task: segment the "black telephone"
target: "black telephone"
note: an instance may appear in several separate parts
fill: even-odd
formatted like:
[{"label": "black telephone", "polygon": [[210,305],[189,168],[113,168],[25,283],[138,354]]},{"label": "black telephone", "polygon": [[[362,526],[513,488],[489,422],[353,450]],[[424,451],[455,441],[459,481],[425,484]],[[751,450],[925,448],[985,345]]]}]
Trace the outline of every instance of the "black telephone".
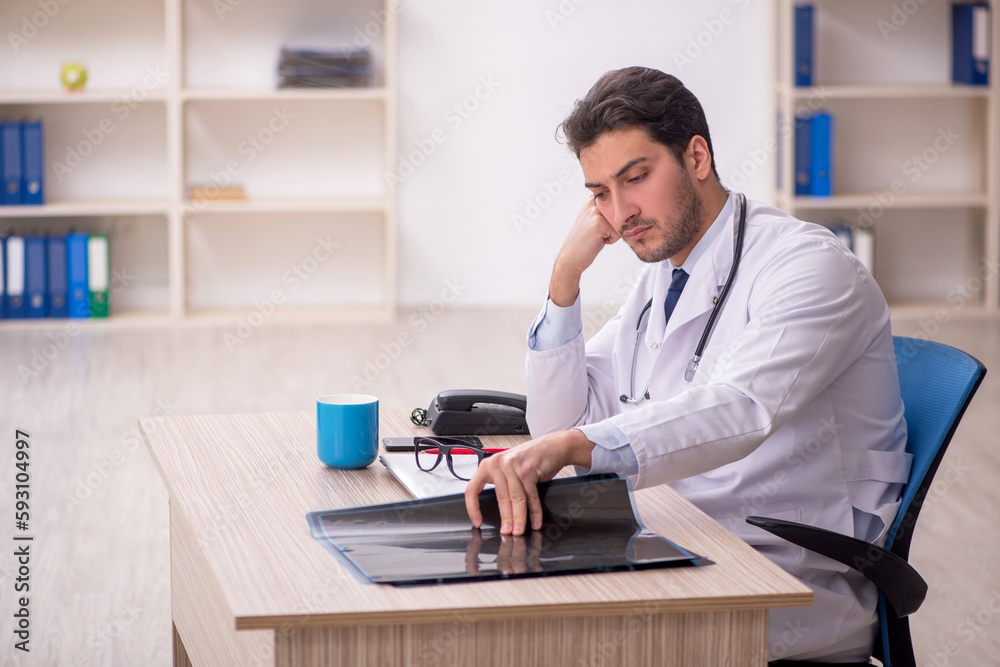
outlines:
[{"label": "black telephone", "polygon": [[526,410],[526,396],[507,392],[484,390],[448,390],[440,393],[425,410],[418,408],[412,412],[411,418],[416,424],[429,426],[436,435],[481,435],[529,434],[525,416]]}]

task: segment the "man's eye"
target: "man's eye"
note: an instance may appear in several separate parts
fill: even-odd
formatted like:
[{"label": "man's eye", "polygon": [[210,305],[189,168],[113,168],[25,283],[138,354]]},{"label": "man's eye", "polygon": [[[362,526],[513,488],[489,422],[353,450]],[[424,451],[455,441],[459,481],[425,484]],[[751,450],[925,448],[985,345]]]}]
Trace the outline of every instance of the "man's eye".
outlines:
[{"label": "man's eye", "polygon": [[601,191],[603,192],[595,193],[594,198],[597,200],[604,200],[606,197],[607,191]]},{"label": "man's eye", "polygon": [[644,179],[645,175],[646,174],[640,174],[638,175],[633,177],[629,179],[630,184],[631,183],[637,183]]}]

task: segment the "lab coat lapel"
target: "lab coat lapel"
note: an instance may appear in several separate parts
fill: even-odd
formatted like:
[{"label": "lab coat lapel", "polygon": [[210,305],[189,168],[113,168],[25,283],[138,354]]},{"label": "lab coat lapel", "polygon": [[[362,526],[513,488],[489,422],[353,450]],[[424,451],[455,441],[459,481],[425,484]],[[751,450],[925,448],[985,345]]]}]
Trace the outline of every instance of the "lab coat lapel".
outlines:
[{"label": "lab coat lapel", "polygon": [[689,279],[666,328],[664,336],[664,342],[685,325],[713,308],[713,300],[720,294],[732,265],[733,255],[734,221],[738,204],[733,213],[724,223],[724,228],[714,241],[712,246],[693,268]]}]

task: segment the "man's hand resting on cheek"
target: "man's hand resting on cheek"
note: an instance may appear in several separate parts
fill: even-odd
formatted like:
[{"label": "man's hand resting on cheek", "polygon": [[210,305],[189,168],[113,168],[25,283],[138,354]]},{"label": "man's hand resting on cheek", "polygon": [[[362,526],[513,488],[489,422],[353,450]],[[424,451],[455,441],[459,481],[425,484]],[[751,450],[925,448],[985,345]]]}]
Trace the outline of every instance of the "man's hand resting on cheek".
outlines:
[{"label": "man's hand resting on cheek", "polygon": [[598,210],[593,197],[587,197],[558,254],[554,265],[549,288],[549,297],[556,306],[569,307],[575,302],[578,293],[581,276],[593,263],[598,255],[605,247],[618,241],[621,237]]}]

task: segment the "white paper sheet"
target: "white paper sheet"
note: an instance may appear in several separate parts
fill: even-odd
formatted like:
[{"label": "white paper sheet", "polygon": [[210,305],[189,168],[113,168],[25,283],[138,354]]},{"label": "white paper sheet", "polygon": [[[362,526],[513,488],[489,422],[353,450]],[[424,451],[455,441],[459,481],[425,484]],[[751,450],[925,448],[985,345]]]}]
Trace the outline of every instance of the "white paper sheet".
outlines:
[{"label": "white paper sheet", "polygon": [[[412,452],[382,454],[379,459],[404,486],[414,498],[421,498],[464,493],[468,482],[454,477],[444,460],[431,472],[426,472],[418,468]],[[456,472],[470,478],[478,466],[477,457],[472,455],[454,455],[453,459]],[[491,484],[485,488],[492,488]]]}]

